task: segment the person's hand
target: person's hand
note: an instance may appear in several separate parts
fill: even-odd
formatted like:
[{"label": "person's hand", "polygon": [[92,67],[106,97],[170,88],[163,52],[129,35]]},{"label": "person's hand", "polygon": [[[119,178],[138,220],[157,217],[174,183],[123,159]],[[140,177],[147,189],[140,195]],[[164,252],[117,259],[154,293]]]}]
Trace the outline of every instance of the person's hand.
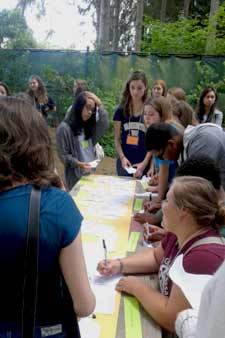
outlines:
[{"label": "person's hand", "polygon": [[149,186],[146,190],[146,191],[156,193],[158,192],[158,186]]},{"label": "person's hand", "polygon": [[137,289],[143,286],[143,283],[137,277],[131,276],[127,276],[129,277],[122,277],[119,281],[116,286],[116,290],[121,292],[125,292],[132,295],[135,295]]},{"label": "person's hand", "polygon": [[145,202],[144,205],[144,210],[150,212],[148,213],[153,213],[159,210],[161,207],[162,202],[160,201],[147,201],[149,202]]},{"label": "person's hand", "polygon": [[101,101],[98,96],[97,97],[94,93],[87,91],[85,91],[85,92],[87,96],[87,97],[91,99],[95,102],[96,106],[100,107],[102,103],[101,102]]},{"label": "person's hand", "polygon": [[156,175],[152,175],[149,180],[149,185],[152,186],[158,185],[158,174],[154,174]]},{"label": "person's hand", "polygon": [[153,242],[162,240],[162,239],[165,235],[166,231],[163,229],[157,226],[150,224],[145,224],[144,226],[143,237],[146,243],[147,242]]},{"label": "person's hand", "polygon": [[123,168],[127,167],[131,167],[132,165],[128,159],[124,156],[123,158],[122,156],[121,163]]},{"label": "person's hand", "polygon": [[137,222],[141,223],[141,224],[149,222],[148,221],[148,216],[149,216],[146,212],[144,213],[135,213],[133,217],[133,219]]},{"label": "person's hand", "polygon": [[92,168],[90,164],[85,162],[79,162],[78,165],[81,169],[88,172],[89,170],[90,172]]},{"label": "person's hand", "polygon": [[160,221],[159,220],[154,214],[150,214],[147,212],[143,213],[136,213],[133,217],[135,221],[141,223],[141,224],[145,223],[154,224],[159,224]]},{"label": "person's hand", "polygon": [[155,170],[154,166],[151,166],[146,175],[146,176],[151,178],[152,177],[154,176]]},{"label": "person's hand", "polygon": [[135,164],[133,164],[133,168],[134,167],[137,169],[135,174],[134,175],[135,178],[139,178],[142,177],[144,169],[145,169],[145,166],[143,162]]},{"label": "person's hand", "polygon": [[101,275],[106,276],[111,276],[115,275],[119,273],[121,268],[121,264],[119,260],[117,259],[113,259],[111,260],[107,260],[105,263],[105,260],[100,261],[97,266],[97,270]]}]

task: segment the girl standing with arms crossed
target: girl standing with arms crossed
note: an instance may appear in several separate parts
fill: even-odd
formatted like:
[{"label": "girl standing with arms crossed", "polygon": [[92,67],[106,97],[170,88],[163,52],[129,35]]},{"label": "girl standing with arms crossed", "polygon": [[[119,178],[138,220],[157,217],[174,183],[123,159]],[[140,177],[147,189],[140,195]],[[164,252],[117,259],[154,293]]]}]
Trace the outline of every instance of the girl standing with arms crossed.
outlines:
[{"label": "girl standing with arms crossed", "polygon": [[115,112],[113,119],[114,123],[115,139],[115,147],[118,154],[117,165],[117,174],[120,176],[130,176],[124,168],[134,166],[138,168],[135,177],[142,176],[144,170],[149,162],[149,154],[146,155],[145,142],[145,134],[146,130],[143,118],[144,102],[147,96],[148,87],[147,80],[145,73],[138,71],[132,73],[125,86],[120,105]]}]

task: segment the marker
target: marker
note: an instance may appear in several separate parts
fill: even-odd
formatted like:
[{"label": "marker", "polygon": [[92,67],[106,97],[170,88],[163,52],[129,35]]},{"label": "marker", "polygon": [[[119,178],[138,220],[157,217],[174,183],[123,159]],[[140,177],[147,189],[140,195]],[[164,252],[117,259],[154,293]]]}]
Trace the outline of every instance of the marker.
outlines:
[{"label": "marker", "polygon": [[104,239],[101,241],[103,242],[103,246],[105,255],[105,264],[107,264],[107,249],[106,244]]}]

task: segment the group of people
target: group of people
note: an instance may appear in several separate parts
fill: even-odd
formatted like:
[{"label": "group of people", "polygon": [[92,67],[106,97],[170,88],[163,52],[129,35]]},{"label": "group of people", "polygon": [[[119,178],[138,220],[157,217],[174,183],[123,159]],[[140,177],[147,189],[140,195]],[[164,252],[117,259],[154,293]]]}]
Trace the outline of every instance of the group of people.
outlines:
[{"label": "group of people", "polygon": [[[147,190],[151,192],[157,192],[157,197],[152,201],[145,201],[145,213],[134,214],[134,220],[143,223],[148,223],[147,228],[148,237],[152,240],[156,237],[161,242],[154,248],[150,248],[132,256],[107,262],[99,262],[98,271],[104,275],[113,275],[119,272],[127,274],[159,272],[160,292],[155,291],[141,283],[136,277],[130,276],[122,278],[118,284],[117,289],[135,296],[151,316],[162,328],[174,333],[176,319],[178,315],[176,326],[180,336],[210,337],[214,329],[217,336],[224,337],[224,326],[217,327],[215,320],[215,312],[208,324],[203,323],[207,316],[206,309],[201,308],[200,321],[196,330],[197,317],[195,312],[194,328],[188,325],[193,318],[193,313],[185,312],[178,316],[180,312],[191,307],[181,289],[169,279],[169,270],[176,257],[180,254],[184,255],[183,265],[186,272],[193,274],[206,274],[213,275],[222,264],[225,258],[224,232],[225,210],[224,205],[225,197],[224,193],[225,183],[225,135],[222,127],[223,113],[216,108],[217,94],[214,88],[207,87],[201,93],[196,111],[192,109],[185,100],[185,94],[182,88],[172,88],[167,93],[165,82],[161,80],[156,81],[153,85],[150,97],[147,97],[147,82],[144,72],[134,72],[126,84],[120,107],[116,111],[114,116],[115,136],[115,146],[118,154],[117,167],[118,174],[122,176],[128,176],[126,168],[132,166],[138,168],[134,176],[141,177],[145,172],[149,177]],[[206,293],[203,303],[211,302],[212,288],[210,295]],[[224,296],[220,303],[219,307],[225,309]],[[216,315],[220,315],[217,307]]]},{"label": "group of people", "polygon": [[[41,76],[35,75],[31,75],[28,82],[28,86],[27,91],[16,94],[16,96],[20,97],[30,102],[44,117],[46,119],[49,112],[56,111],[56,106],[54,102],[50,96],[48,94],[45,86],[44,83],[40,77]],[[10,90],[6,83],[2,82],[0,82],[0,96],[10,96],[12,95]]]},{"label": "group of people", "polygon": [[[224,270],[225,248],[223,239],[225,219],[225,134],[221,127],[222,113],[216,109],[217,94],[213,88],[203,89],[196,114],[185,100],[185,94],[182,88],[172,88],[167,91],[165,81],[155,80],[149,97],[146,75],[136,70],[126,83],[121,102],[113,117],[115,128],[115,146],[118,154],[117,171],[119,176],[128,176],[127,167],[136,167],[135,177],[141,177],[146,173],[149,178],[148,191],[157,192],[158,196],[155,201],[145,201],[145,214],[135,214],[134,220],[143,223],[155,224],[159,227],[150,227],[151,239],[158,233],[159,243],[153,248],[148,248],[129,257],[99,262],[97,270],[104,275],[126,274],[115,287],[119,291],[134,295],[154,320],[165,330],[178,333],[181,338],[190,333],[190,325],[186,325],[194,316],[189,303],[181,289],[169,277],[169,270],[177,256],[183,254],[184,269],[191,274],[216,274],[203,295],[200,310],[193,326],[193,337],[211,337],[216,313],[222,315],[225,307],[224,297],[219,298],[220,311],[213,299],[213,285],[220,285],[220,290],[215,289],[215,295],[220,295],[222,282],[225,278]],[[41,191],[39,222],[39,243],[36,318],[33,334],[37,338],[43,336],[43,332],[57,326],[58,330],[53,337],[80,337],[75,318],[86,316],[94,311],[95,299],[90,287],[82,251],[81,230],[82,217],[73,200],[63,187],[61,180],[55,171],[53,159],[51,140],[45,119],[47,112],[55,107],[45,91],[40,98],[41,86],[37,77],[32,77],[26,96],[12,97],[7,86],[0,82],[0,201],[1,215],[0,257],[2,272],[0,283],[0,336],[21,337],[21,320],[24,308],[24,260],[26,255],[31,191],[34,186]],[[99,98],[87,88],[85,82],[76,82],[74,103],[68,110],[64,119],[59,126],[56,134],[59,155],[65,166],[66,189],[70,190],[83,175],[91,171],[90,163],[96,158],[96,145],[108,127],[109,118]],[[135,277],[129,275],[135,273],[159,273],[160,291],[147,287]],[[217,337],[224,337],[224,321],[220,319],[220,326],[214,329]],[[204,305],[211,306],[211,319],[205,324],[207,313]]]}]

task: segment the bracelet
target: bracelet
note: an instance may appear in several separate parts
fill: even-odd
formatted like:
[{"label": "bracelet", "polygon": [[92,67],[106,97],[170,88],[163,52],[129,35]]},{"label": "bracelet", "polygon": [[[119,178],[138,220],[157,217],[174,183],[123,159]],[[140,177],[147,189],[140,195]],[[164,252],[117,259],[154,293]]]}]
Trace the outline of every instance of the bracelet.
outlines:
[{"label": "bracelet", "polygon": [[119,258],[117,258],[117,261],[119,261],[120,265],[119,273],[122,273],[123,269],[123,264],[121,259]]}]

